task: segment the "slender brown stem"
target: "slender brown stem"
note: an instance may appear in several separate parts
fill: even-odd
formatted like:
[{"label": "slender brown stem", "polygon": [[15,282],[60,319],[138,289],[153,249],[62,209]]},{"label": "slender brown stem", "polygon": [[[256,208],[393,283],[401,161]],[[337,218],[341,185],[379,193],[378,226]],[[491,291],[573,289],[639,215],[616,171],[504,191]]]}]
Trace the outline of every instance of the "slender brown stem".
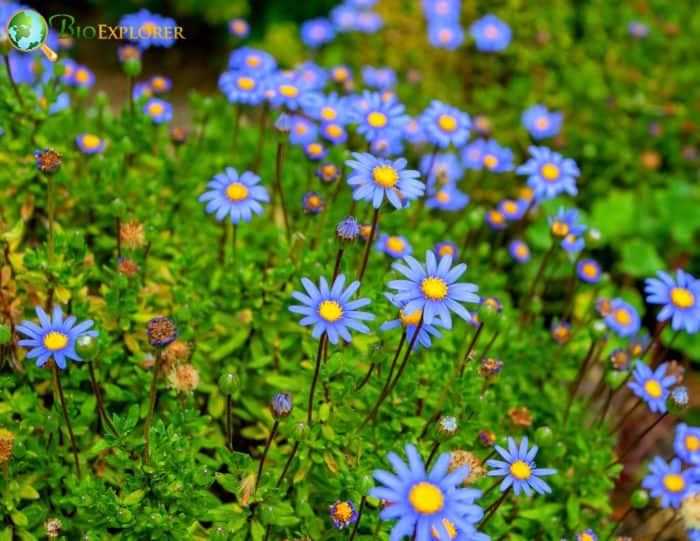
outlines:
[{"label": "slender brown stem", "polygon": [[439,439],[438,440],[437,438],[432,447],[429,455],[427,460],[425,464],[426,470],[430,465],[436,454],[439,448],[441,443]]},{"label": "slender brown stem", "polygon": [[490,510],[486,516],[481,522],[478,526],[477,531],[483,531],[484,528],[488,523],[506,498],[510,492],[512,488],[512,486],[503,492],[501,496],[490,508]]},{"label": "slender brown stem", "polygon": [[339,247],[339,248],[336,256],[334,268],[333,275],[331,282],[333,283],[338,275],[340,270],[340,267],[344,252],[344,248],[343,246]]},{"label": "slender brown stem", "polygon": [[372,362],[369,367],[365,375],[361,381],[354,389],[355,392],[359,391],[370,379],[376,365],[376,363]]},{"label": "slender brown stem", "polygon": [[608,465],[606,469],[623,462],[626,457],[634,450],[644,437],[648,434],[660,423],[667,417],[668,413],[669,412],[665,412],[657,418],[651,425],[640,434],[636,437],[632,444],[628,445],[618,459]]},{"label": "slender brown stem", "polygon": [[47,180],[47,202],[48,224],[48,260],[49,264],[52,264],[54,257],[54,216],[55,212],[54,191],[55,182],[53,173],[46,176]]},{"label": "slender brown stem", "polygon": [[607,537],[605,541],[609,541],[631,513],[635,509],[630,505],[625,512],[621,517],[615,524]]},{"label": "slender brown stem", "polygon": [[594,355],[597,342],[596,340],[592,340],[583,362],[580,366],[577,375],[575,379],[573,388],[570,392],[565,411],[563,422],[565,424],[567,423],[571,407],[574,399],[583,380],[592,359]]},{"label": "slender brown stem", "polygon": [[277,146],[275,172],[276,186],[280,199],[280,204],[283,215],[286,237],[288,243],[290,240],[290,229],[287,208],[281,179],[282,173],[282,169],[284,158],[285,143],[280,141]]},{"label": "slender brown stem", "polygon": [[284,480],[298,450],[300,443],[299,441],[296,441],[293,447],[281,474],[276,484],[276,487],[279,488]]},{"label": "slender brown stem", "polygon": [[467,349],[460,365],[460,376],[463,377],[465,368],[471,359],[471,355],[480,336],[483,331],[485,324],[481,323],[478,327]]},{"label": "slender brown stem", "polygon": [[73,456],[74,458],[77,475],[79,480],[81,479],[81,472],[76,442],[66,404],[63,390],[60,377],[60,370],[53,361],[52,366],[54,374],[54,379],[57,393],[58,393],[66,425],[69,434]]},{"label": "slender brown stem", "polygon": [[118,438],[118,434],[113,424],[107,415],[103,399],[100,388],[95,375],[94,366],[92,360],[87,362],[93,390],[96,396],[98,408],[98,412],[101,417],[112,433]]},{"label": "slender brown stem", "polygon": [[11,66],[9,60],[9,55],[3,55],[5,65],[9,80],[14,91],[16,97],[20,105],[24,108],[24,102],[12,74]]},{"label": "slender brown stem", "polygon": [[144,460],[146,465],[150,465],[150,428],[154,412],[157,394],[157,383],[162,361],[162,352],[158,351],[153,369],[153,377],[151,382],[149,398],[149,406],[147,416],[144,425],[144,436],[145,440],[144,453]]},{"label": "slender brown stem", "polygon": [[616,434],[621,428],[624,424],[627,419],[644,403],[643,399],[638,399],[634,406],[627,411],[623,414],[618,422],[611,431],[611,435]]},{"label": "slender brown stem", "polygon": [[260,461],[257,472],[255,486],[256,490],[258,488],[261,477],[263,470],[265,461],[270,448],[272,442],[275,436],[279,426],[279,420],[276,419],[273,424],[270,434],[268,438],[262,455]]},{"label": "slender brown stem", "polygon": [[233,451],[233,441],[232,418],[232,399],[231,394],[227,394],[226,401],[226,440],[227,446],[230,451]]},{"label": "slender brown stem", "polygon": [[[503,482],[499,479],[494,483],[485,491],[483,493],[481,497],[482,499],[484,498],[497,487]],[[483,459],[485,461],[481,461],[485,463],[486,459]]]},{"label": "slender brown stem", "polygon": [[545,254],[543,258],[535,276],[532,282],[529,290],[524,300],[525,304],[524,308],[525,308],[529,311],[531,304],[532,299],[536,291],[539,282],[548,263],[552,256],[558,243],[552,242],[551,246]]},{"label": "slender brown stem", "polygon": [[369,257],[369,253],[374,242],[374,238],[376,230],[379,217],[379,213],[380,209],[376,207],[374,210],[370,232],[367,240],[365,248],[361,265],[358,273],[357,280],[362,281],[366,268]]},{"label": "slender brown stem", "polygon": [[256,171],[259,167],[263,152],[264,148],[265,134],[265,130],[267,119],[267,104],[264,104],[261,109],[259,120],[259,130],[258,141],[255,159],[253,167]]},{"label": "slender brown stem", "polygon": [[309,395],[307,415],[307,423],[311,428],[313,412],[313,401],[321,365],[324,343],[327,339],[327,335],[325,333],[320,336],[319,342],[314,373]]},{"label": "slender brown stem", "polygon": [[663,534],[667,532],[672,523],[676,520],[677,515],[678,511],[674,511],[672,515],[669,519],[658,531],[652,541],[659,541],[662,537]]},{"label": "slender brown stem", "polygon": [[363,495],[361,499],[357,518],[355,522],[354,526],[348,541],[353,541],[357,533],[363,513],[366,502],[366,496]]}]

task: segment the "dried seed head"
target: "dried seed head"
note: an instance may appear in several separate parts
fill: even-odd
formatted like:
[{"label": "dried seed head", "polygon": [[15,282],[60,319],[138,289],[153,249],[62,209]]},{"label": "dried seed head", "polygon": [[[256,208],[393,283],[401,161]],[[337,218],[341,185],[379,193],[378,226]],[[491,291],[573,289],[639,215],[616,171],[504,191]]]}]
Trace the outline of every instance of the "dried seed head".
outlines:
[{"label": "dried seed head", "polygon": [[455,450],[450,453],[451,460],[448,471],[451,472],[462,466],[467,465],[469,466],[469,473],[464,481],[464,485],[472,485],[486,474],[486,470],[477,456],[470,452],[459,450]]},{"label": "dried seed head", "polygon": [[130,221],[125,223],[121,224],[119,233],[122,246],[128,249],[134,250],[143,247],[146,242],[144,225],[136,221]]},{"label": "dried seed head", "polygon": [[173,367],[168,375],[168,380],[169,386],[179,392],[188,393],[192,393],[197,387],[199,385],[200,379],[198,371],[190,364],[181,364]]}]

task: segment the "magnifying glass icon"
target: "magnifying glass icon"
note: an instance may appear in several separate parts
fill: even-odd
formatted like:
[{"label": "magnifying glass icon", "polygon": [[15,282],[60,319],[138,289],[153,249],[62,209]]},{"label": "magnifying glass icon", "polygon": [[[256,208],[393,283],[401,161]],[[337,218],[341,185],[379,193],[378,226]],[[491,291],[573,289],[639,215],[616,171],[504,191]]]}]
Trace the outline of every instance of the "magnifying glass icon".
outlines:
[{"label": "magnifying glass icon", "polygon": [[40,49],[50,62],[56,62],[58,58],[58,54],[45,43],[48,37],[49,28],[47,23],[43,16],[35,10],[26,9],[18,11],[9,19],[6,31],[10,42],[13,47],[19,51],[27,53]]}]

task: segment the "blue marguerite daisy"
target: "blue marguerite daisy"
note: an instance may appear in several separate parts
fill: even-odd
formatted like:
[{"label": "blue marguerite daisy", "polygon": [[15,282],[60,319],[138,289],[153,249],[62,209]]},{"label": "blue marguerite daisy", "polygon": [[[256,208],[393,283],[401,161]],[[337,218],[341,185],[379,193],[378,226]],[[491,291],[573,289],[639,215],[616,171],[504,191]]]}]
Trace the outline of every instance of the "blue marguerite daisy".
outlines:
[{"label": "blue marguerite daisy", "polygon": [[549,112],[545,106],[537,103],[525,111],[522,116],[521,121],[533,138],[540,139],[556,135],[560,129],[562,121],[562,114],[559,112]]},{"label": "blue marguerite daisy", "polygon": [[408,255],[412,254],[413,250],[411,245],[406,238],[398,235],[394,235],[382,234],[377,241],[375,245],[376,250],[379,252],[385,253],[396,259],[400,259]]},{"label": "blue marguerite daisy", "polygon": [[487,224],[494,230],[499,231],[505,229],[507,226],[507,222],[506,218],[499,210],[495,209],[491,209],[486,212],[484,217]]},{"label": "blue marguerite daisy", "polygon": [[575,255],[581,252],[585,246],[585,239],[582,237],[577,237],[573,234],[569,234],[561,241],[560,245],[567,253]]},{"label": "blue marguerite daisy", "polygon": [[200,202],[207,202],[206,213],[216,213],[216,219],[221,222],[228,214],[232,224],[237,225],[240,221],[249,222],[252,218],[252,214],[262,215],[263,208],[260,202],[269,202],[269,195],[266,189],[258,185],[261,178],[249,171],[245,171],[241,175],[232,167],[227,167],[224,173],[217,174],[207,185],[208,190],[198,198]]},{"label": "blue marguerite daisy", "polygon": [[344,127],[340,124],[333,122],[330,122],[322,124],[321,129],[321,136],[327,140],[335,145],[343,144],[348,138],[348,134]]},{"label": "blue marguerite daisy", "polygon": [[247,47],[240,47],[232,52],[229,58],[228,65],[228,70],[238,70],[248,72],[260,76],[273,72],[277,68],[277,63],[274,57],[270,54],[264,51],[254,49]]},{"label": "blue marguerite daisy", "polygon": [[360,286],[360,281],[354,281],[345,289],[345,275],[340,273],[330,287],[325,278],[321,277],[318,286],[306,278],[301,278],[306,294],[294,291],[291,295],[303,304],[290,306],[289,311],[305,316],[298,322],[303,326],[313,325],[312,337],[318,339],[325,333],[332,344],[337,344],[340,337],[347,342],[353,341],[349,329],[363,333],[369,333],[369,329],[362,321],[371,321],[376,317],[372,314],[358,309],[370,304],[370,299],[362,298],[351,301],[351,299]]},{"label": "blue marguerite daisy", "polygon": [[156,98],[152,98],[143,105],[143,113],[150,117],[154,124],[160,124],[172,121],[173,110],[172,105],[162,100]]},{"label": "blue marguerite daisy", "polygon": [[[406,330],[406,342],[410,344],[413,340],[413,336],[420,322],[423,311],[419,310],[408,316],[404,312],[405,303],[398,301],[392,294],[384,293],[390,302],[399,308],[399,318],[383,323],[380,329],[382,331],[390,330],[395,328],[402,327]],[[413,348],[418,349],[419,345],[429,350],[432,344],[430,336],[441,339],[443,335],[438,331],[436,327],[439,322],[437,319],[434,324],[428,325],[424,324],[420,327],[420,331]]]},{"label": "blue marguerite daisy", "polygon": [[325,70],[312,61],[308,61],[299,65],[294,68],[298,75],[299,80],[308,90],[315,89],[320,89],[324,87],[328,79],[328,76]]},{"label": "blue marguerite daisy", "polygon": [[433,100],[429,106],[421,115],[421,121],[427,137],[428,141],[432,144],[444,149],[452,144],[457,148],[464,146],[468,139],[470,134],[469,130],[471,126],[471,122],[468,114],[458,109],[437,100]]},{"label": "blue marguerite daisy", "polygon": [[587,226],[577,223],[578,219],[578,211],[575,209],[567,209],[563,207],[560,207],[556,215],[547,217],[550,227],[550,231],[555,237],[564,239],[570,235],[577,237],[586,231]]},{"label": "blue marguerite daisy", "polygon": [[520,240],[515,240],[510,243],[509,248],[509,252],[515,261],[519,263],[525,263],[529,261],[531,257],[530,249],[526,243]]},{"label": "blue marguerite daisy", "polygon": [[640,318],[636,309],[630,304],[619,298],[614,298],[610,303],[610,312],[605,316],[604,321],[608,327],[614,331],[619,336],[624,338],[636,334],[640,328]]},{"label": "blue marguerite daisy", "polygon": [[471,27],[470,31],[475,41],[477,49],[484,52],[499,52],[505,49],[511,41],[512,34],[509,26],[494,15],[488,14],[474,22]]},{"label": "blue marguerite daisy", "polygon": [[368,87],[380,90],[392,89],[396,84],[397,78],[395,71],[389,67],[382,67],[376,68],[372,66],[364,66],[362,70],[362,77],[365,84]]},{"label": "blue marguerite daisy", "polygon": [[426,200],[425,205],[428,208],[435,208],[444,211],[458,211],[467,206],[470,200],[469,196],[460,191],[453,182],[440,187]]},{"label": "blue marguerite daisy", "polygon": [[578,262],[576,271],[579,278],[588,283],[596,283],[600,281],[602,273],[599,263],[593,259],[583,259]]},{"label": "blue marguerite daisy", "polygon": [[349,121],[348,104],[347,98],[340,96],[335,92],[331,93],[326,96],[318,92],[312,92],[310,93],[305,93],[301,100],[304,112],[311,118],[320,122],[344,125]]},{"label": "blue marguerite daisy", "polygon": [[380,30],[383,25],[383,19],[379,14],[372,11],[361,11],[357,13],[354,30],[364,33],[374,33]]},{"label": "blue marguerite daisy", "polygon": [[539,477],[556,474],[558,470],[546,468],[537,468],[534,460],[539,449],[537,444],[528,450],[528,438],[524,437],[518,446],[513,438],[508,437],[508,451],[499,446],[495,446],[495,449],[505,461],[489,459],[486,464],[492,468],[487,475],[494,477],[505,477],[498,489],[502,492],[512,487],[516,495],[523,491],[529,497],[533,490],[539,494],[551,493],[551,488]]},{"label": "blue marguerite daisy", "polygon": [[457,49],[464,41],[464,32],[458,22],[445,20],[430,24],[428,28],[428,40],[434,47],[449,50]]},{"label": "blue marguerite daisy", "polygon": [[166,93],[170,91],[172,87],[172,82],[169,78],[159,75],[154,75],[148,82],[154,94],[161,94]]},{"label": "blue marguerite daisy", "polygon": [[317,140],[318,132],[318,127],[311,121],[301,116],[296,116],[296,115],[290,118],[290,126],[289,139],[292,144],[302,145],[310,143]]},{"label": "blue marguerite daisy", "polygon": [[674,450],[678,456],[687,464],[697,465],[700,464],[700,427],[691,427],[684,423],[679,423],[676,427],[676,431],[674,441]]},{"label": "blue marguerite daisy", "polygon": [[468,169],[479,170],[483,169],[483,152],[487,142],[483,139],[476,139],[476,140],[466,145],[462,151],[462,160],[464,167]]},{"label": "blue marguerite daisy", "polygon": [[546,147],[529,146],[529,151],[532,158],[516,169],[517,174],[528,176],[527,185],[533,189],[535,200],[545,200],[552,199],[563,192],[573,195],[577,195],[576,180],[580,172],[574,160],[562,156]]},{"label": "blue marguerite daisy", "polygon": [[661,498],[660,505],[663,509],[670,506],[677,509],[681,506],[683,499],[688,493],[697,473],[692,469],[687,469],[682,472],[682,464],[679,458],[674,458],[670,464],[665,462],[661,457],[657,456],[649,466],[650,473],[642,480],[642,487],[649,490],[652,497],[657,497]]},{"label": "blue marguerite daisy", "polygon": [[410,255],[404,259],[405,263],[394,263],[393,268],[408,279],[393,280],[388,283],[389,288],[396,290],[396,297],[398,301],[406,303],[404,311],[409,316],[419,309],[423,311],[424,323],[430,324],[438,317],[441,321],[441,325],[450,330],[452,326],[451,312],[466,320],[470,319],[470,314],[460,303],[479,303],[478,286],[470,283],[457,283],[457,281],[466,270],[467,265],[462,263],[452,268],[452,257],[448,255],[443,257],[438,261],[432,251],[426,251],[426,261],[423,265]]},{"label": "blue marguerite daisy", "polygon": [[448,475],[448,469],[451,461],[449,453],[443,453],[437,460],[430,473],[426,473],[424,462],[415,447],[409,444],[405,448],[409,464],[404,463],[396,453],[390,452],[387,456],[396,473],[379,470],[374,471],[374,478],[383,485],[371,489],[368,495],[392,503],[381,510],[380,517],[383,521],[398,519],[389,536],[392,541],[398,541],[414,534],[417,541],[429,541],[434,531],[436,539],[452,540],[449,529],[456,530],[474,531],[474,525],[483,517],[483,510],[473,502],[481,496],[480,490],[461,488],[461,484],[469,472],[469,466],[461,466]]},{"label": "blue marguerite daisy", "polygon": [[147,49],[151,47],[171,47],[175,44],[176,23],[173,19],[152,13],[146,9],[142,9],[137,12],[123,16],[118,26],[128,28],[125,37],[129,40],[138,44],[141,49]]},{"label": "blue marguerite daisy", "polygon": [[304,85],[282,74],[275,77],[273,77],[269,84],[269,89],[271,92],[269,100],[272,105],[277,108],[284,107],[292,112],[301,107],[301,97],[304,91]]},{"label": "blue marguerite daisy", "polygon": [[308,192],[303,196],[302,203],[305,212],[312,214],[317,214],[325,210],[326,206],[326,202],[324,198],[320,196],[317,192]]},{"label": "blue marguerite daisy", "polygon": [[441,258],[449,254],[455,261],[458,257],[458,249],[457,245],[453,242],[449,241],[443,241],[436,244],[433,250],[437,258]]},{"label": "blue marguerite daisy", "polygon": [[669,388],[676,383],[675,375],[666,375],[667,367],[665,363],[661,365],[654,371],[642,361],[640,359],[636,364],[632,375],[633,379],[628,384],[628,386],[636,396],[644,400],[647,404],[652,412],[663,413],[667,412],[667,399],[669,395]]},{"label": "blue marguerite daisy", "polygon": [[410,119],[404,128],[403,135],[406,140],[407,141],[412,144],[419,144],[425,142],[426,138],[424,131],[421,124],[418,119],[414,118],[410,118]]},{"label": "blue marguerite daisy", "polygon": [[598,541],[598,538],[594,531],[590,529],[588,529],[576,535],[576,541]]},{"label": "blue marguerite daisy", "polygon": [[330,19],[334,26],[338,32],[348,32],[354,29],[356,25],[357,14],[357,10],[351,6],[344,4],[340,4],[332,9],[330,12]]},{"label": "blue marguerite daisy", "polygon": [[357,512],[353,502],[349,500],[345,501],[337,500],[329,509],[329,513],[333,521],[334,527],[338,529],[342,529],[357,521],[358,517],[358,512]]},{"label": "blue marguerite daisy", "polygon": [[249,35],[250,29],[248,22],[241,18],[235,18],[230,21],[228,25],[229,31],[232,35],[240,39],[244,39]]},{"label": "blue marguerite daisy", "polygon": [[76,136],[76,144],[83,153],[88,155],[103,152],[105,145],[104,141],[94,134],[87,133]]},{"label": "blue marguerite daisy", "polygon": [[300,29],[302,41],[310,47],[315,48],[319,47],[332,41],[335,36],[335,29],[329,20],[325,18],[317,18],[306,21],[302,24]]},{"label": "blue marguerite daisy", "polygon": [[677,331],[683,329],[690,334],[697,333],[700,329],[700,280],[696,280],[693,276],[679,269],[678,268],[675,281],[671,275],[662,271],[657,272],[657,278],[647,278],[645,288],[647,302],[651,304],[659,304],[664,306],[656,317],[658,321],[672,320],[672,328]]},{"label": "blue marguerite daisy", "polygon": [[400,209],[405,205],[402,200],[412,200],[422,196],[425,190],[425,186],[419,179],[420,175],[418,171],[406,169],[407,161],[404,157],[394,160],[379,158],[367,153],[353,153],[354,160],[349,160],[345,163],[353,170],[347,180],[348,184],[354,188],[353,199],[358,200],[364,200],[372,203],[375,209],[381,206],[385,197],[395,208]]},{"label": "blue marguerite daisy", "polygon": [[265,82],[257,75],[248,71],[234,70],[230,70],[222,74],[219,79],[218,84],[220,90],[226,97],[230,103],[240,103],[253,106],[262,103],[265,97]]},{"label": "blue marguerite daisy", "polygon": [[521,200],[517,200],[507,199],[500,202],[497,209],[507,220],[519,220],[524,214],[529,206],[527,201]]},{"label": "blue marguerite daisy", "polygon": [[437,185],[447,184],[451,182],[455,182],[462,178],[464,172],[464,168],[460,162],[456,154],[449,152],[447,153],[431,154],[426,154],[421,158],[420,165],[420,170],[427,178],[427,185],[429,189],[433,189]]},{"label": "blue marguerite daisy", "polygon": [[17,331],[29,338],[18,341],[18,345],[31,348],[27,355],[27,359],[36,359],[36,366],[42,367],[51,358],[60,369],[66,369],[66,359],[82,361],[75,350],[76,341],[81,335],[98,336],[97,331],[89,330],[93,325],[93,321],[89,320],[76,324],[77,319],[74,315],[64,319],[64,314],[59,306],[54,306],[51,318],[41,307],[35,307],[35,311],[41,325],[25,320],[16,327]]},{"label": "blue marguerite daisy", "polygon": [[363,136],[369,142],[382,138],[386,138],[392,134],[401,135],[410,118],[404,114],[405,106],[395,99],[383,100],[381,95],[376,92],[364,91],[361,95],[352,100],[352,112],[357,124],[357,133]]},{"label": "blue marguerite daisy", "polygon": [[483,167],[488,170],[494,172],[506,172],[513,169],[513,154],[511,150],[498,144],[494,139],[488,139],[483,148],[481,158],[483,163]]}]

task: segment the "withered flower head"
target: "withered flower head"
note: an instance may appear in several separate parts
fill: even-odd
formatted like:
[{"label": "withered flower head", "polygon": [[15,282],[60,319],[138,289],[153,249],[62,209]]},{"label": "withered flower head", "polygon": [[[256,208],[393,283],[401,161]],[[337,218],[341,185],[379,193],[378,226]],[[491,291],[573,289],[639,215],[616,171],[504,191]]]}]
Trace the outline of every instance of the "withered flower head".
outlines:
[{"label": "withered flower head", "polygon": [[53,149],[47,148],[43,150],[36,150],[34,154],[38,170],[46,175],[56,173],[60,167],[61,163],[61,155]]},{"label": "withered flower head", "polygon": [[531,426],[533,422],[532,416],[528,408],[523,406],[524,407],[513,408],[509,409],[508,414],[512,423],[516,426],[520,426],[527,427]]},{"label": "withered flower head", "polygon": [[170,387],[178,391],[178,392],[189,393],[193,392],[199,384],[200,380],[198,371],[190,364],[181,364],[173,367],[168,375],[168,383]]},{"label": "withered flower head", "polygon": [[121,224],[119,233],[122,246],[132,250],[140,248],[144,246],[146,241],[144,225],[136,221],[130,221],[125,223]]}]

